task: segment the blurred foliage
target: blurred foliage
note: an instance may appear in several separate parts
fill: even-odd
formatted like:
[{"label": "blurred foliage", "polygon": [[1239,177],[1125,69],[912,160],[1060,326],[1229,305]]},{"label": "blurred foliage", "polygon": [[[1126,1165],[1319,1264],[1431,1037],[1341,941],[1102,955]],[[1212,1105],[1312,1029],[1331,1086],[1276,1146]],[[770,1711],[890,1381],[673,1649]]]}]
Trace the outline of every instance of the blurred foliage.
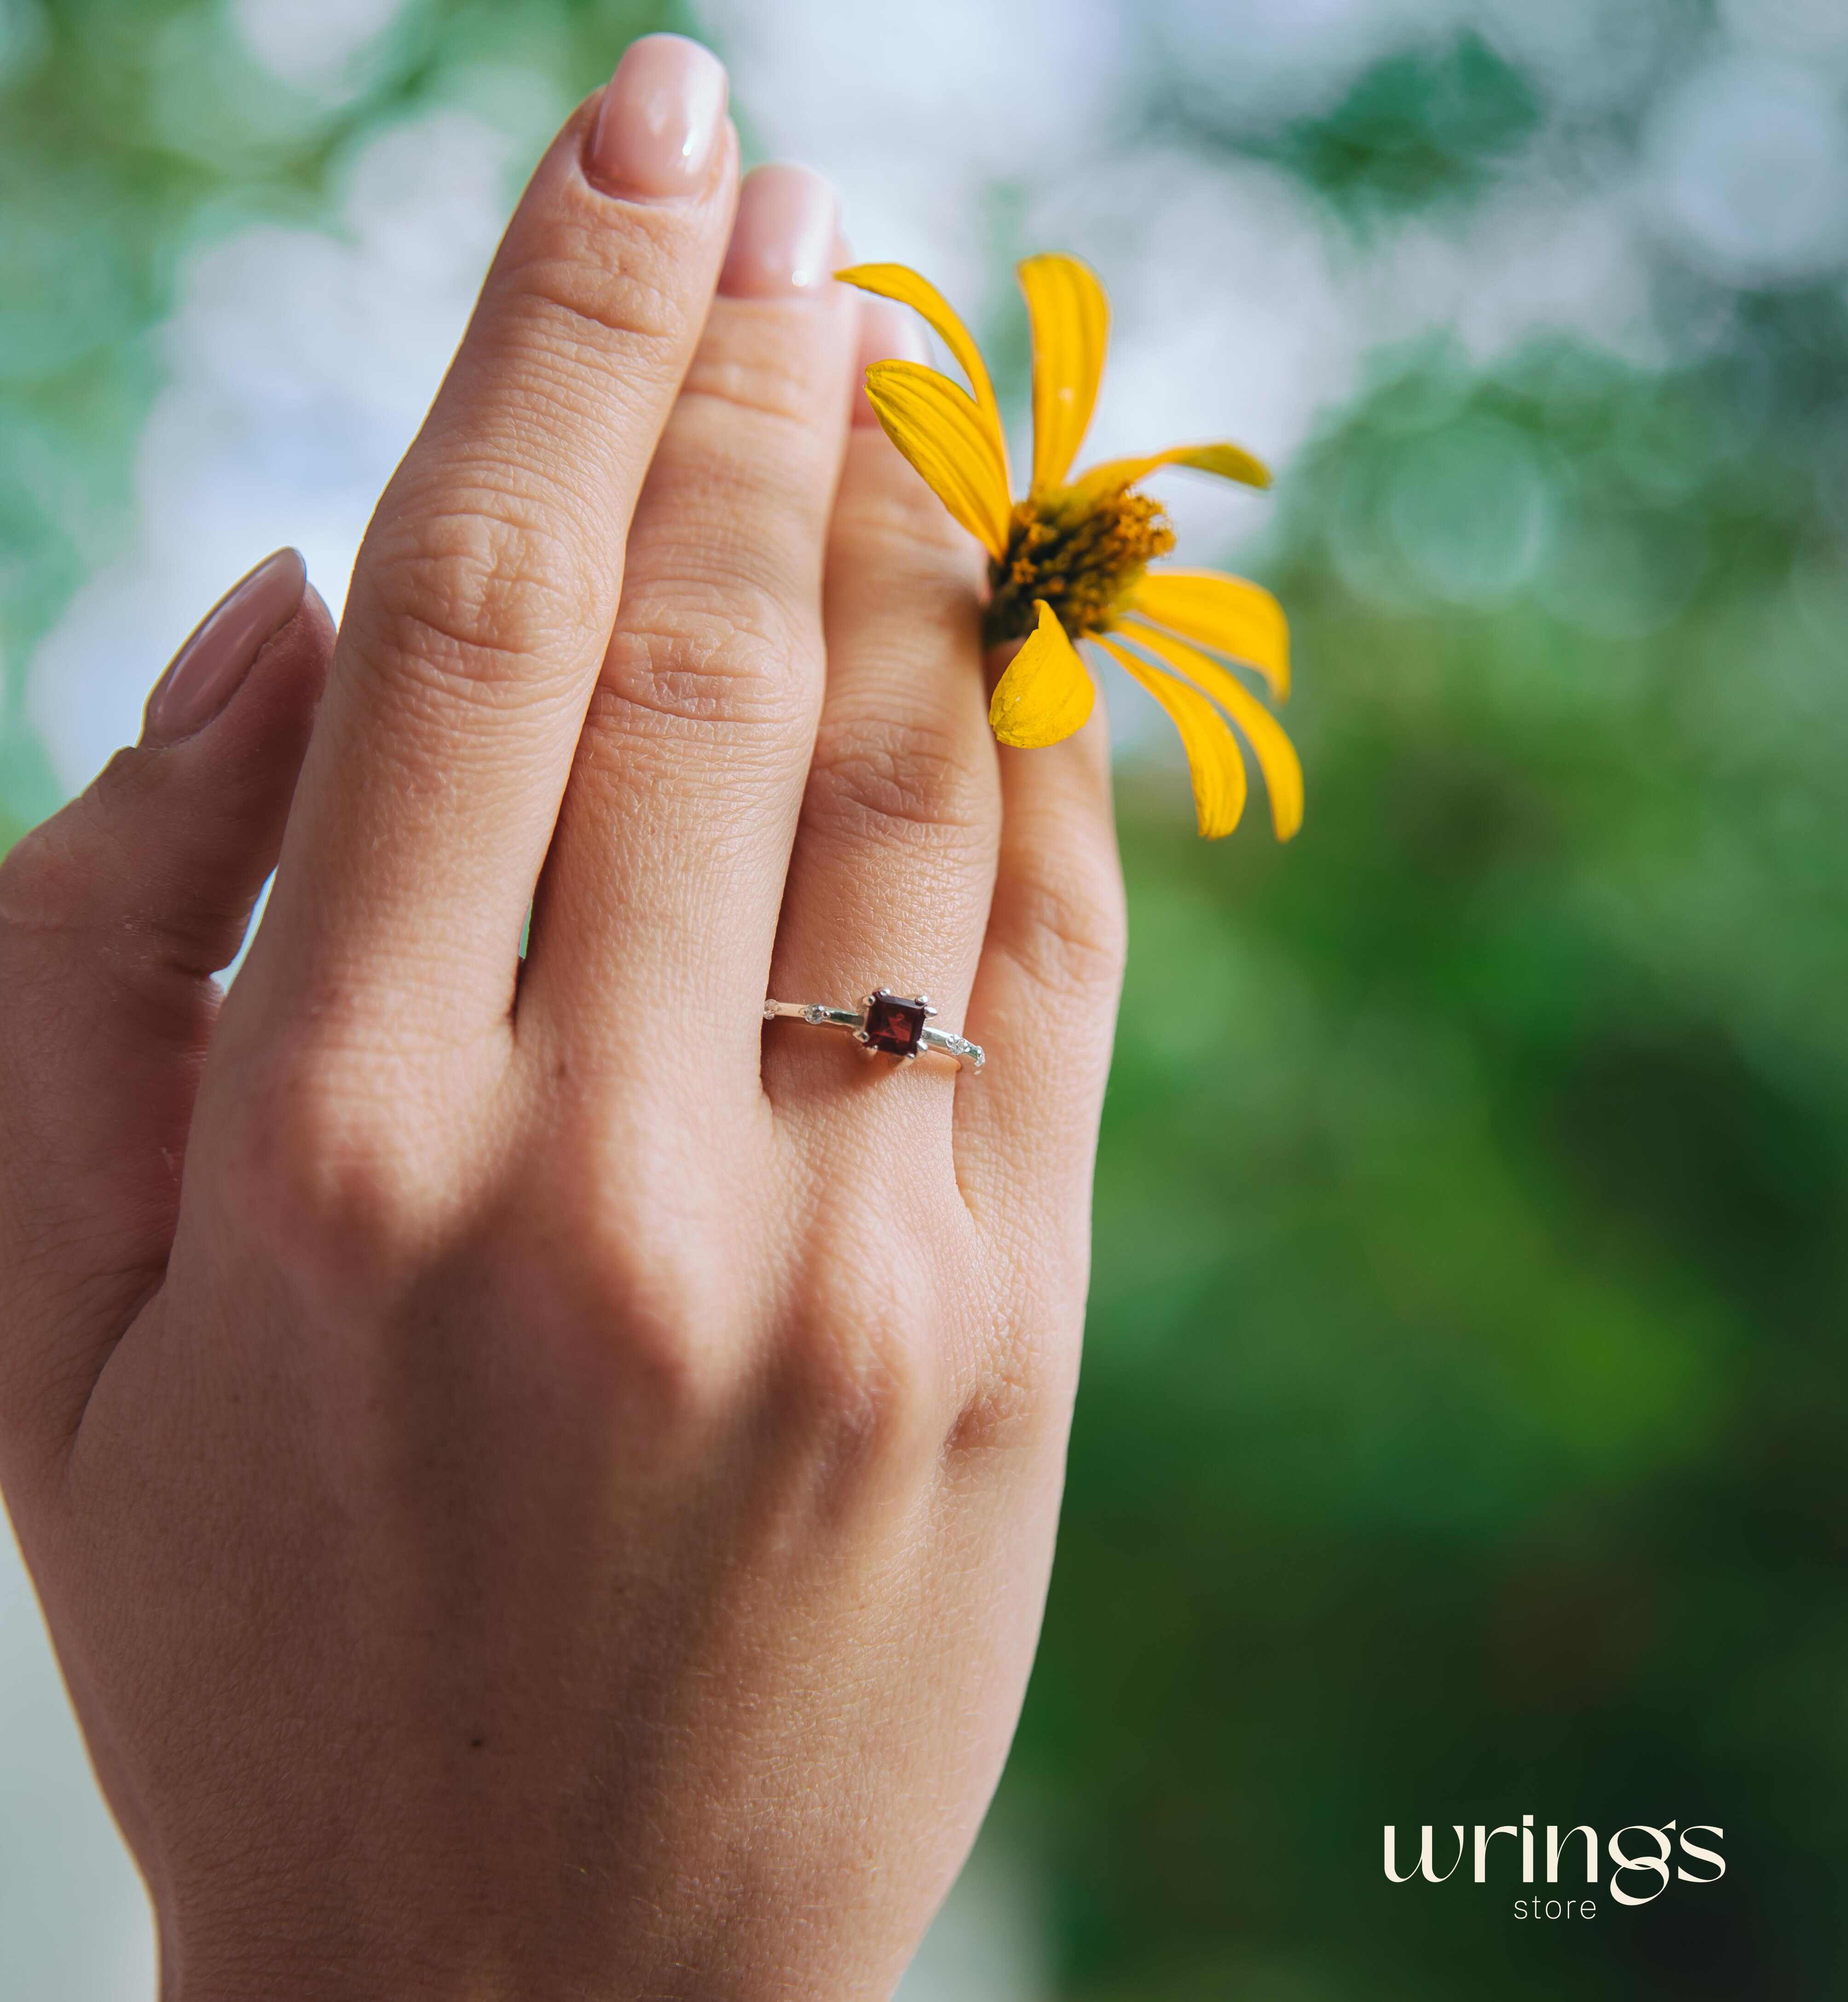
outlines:
[{"label": "blurred foliage", "polygon": [[[1115,1997],[1816,1996],[1841,1981],[1832,1818],[1848,1777],[1841,1690],[1848,1607],[1841,1303],[1848,1293],[1848,1034],[1828,1000],[1848,982],[1848,685],[1842,674],[1848,574],[1811,476],[1817,417],[1780,353],[1795,305],[1754,324],[1745,350],[1665,378],[1552,343],[1477,375],[1442,348],[1399,357],[1293,476],[1275,574],[1299,634],[1312,815],[1295,847],[1201,850],[1153,787],[1125,799],[1135,948],[1102,1153],[1093,1317],[1047,1636],[1011,1777],[1058,1856],[1075,1993]],[[1568,1930],[1512,1920],[1513,1889],[1386,1885],[1382,1824],[1565,1824],[1715,1821],[1733,1844],[1725,1882]]]},{"label": "blurred foliage", "polygon": [[1521,72],[1474,33],[1463,33],[1439,50],[1411,49],[1366,71],[1330,113],[1291,126],[1274,149],[1274,157],[1337,203],[1398,210],[1421,207],[1438,198],[1477,193],[1488,183],[1495,166],[1532,136],[1541,120],[1541,103]]},{"label": "blurred foliage", "polygon": [[654,28],[685,25],[672,0],[412,0],[395,12],[387,33],[298,87],[260,61],[224,7],[190,0],[0,0],[0,844],[58,804],[55,783],[24,719],[30,657],[82,581],[121,549],[135,518],[132,459],[138,428],[161,380],[159,338],[181,254],[201,239],[260,217],[302,218],[330,211],[330,171],[351,145],[386,117],[426,103],[469,103],[493,92],[510,67],[572,100],[597,86],[629,38]]},{"label": "blurred foliage", "polygon": [[[1442,341],[1378,358],[1369,386],[1293,469],[1268,567],[1296,631],[1310,812],[1296,844],[1199,847],[1161,787],[1124,788],[1134,950],[1100,1160],[1093,1313],[1047,1634],[1004,1801],[1054,1857],[1070,1993],[1099,1998],[1813,1997],[1843,1988],[1837,1807],[1848,1783],[1848,1499],[1843,1314],[1848,1293],[1848,645],[1841,448],[1848,398],[1848,316],[1837,285],[1701,302],[1714,332],[1696,360],[1644,370],[1564,339],[1537,341],[1485,370]],[[1519,1821],[1713,1822],[1728,1830],[1728,1878],[1575,1926],[1515,1920],[1515,1883],[1389,1885],[1379,1870],[1381,1826]]]},{"label": "blurred foliage", "polygon": [[[1296,629],[1309,818],[1287,850],[1253,823],[1227,845],[1200,846],[1168,776],[1121,786],[1135,947],[1100,1167],[1094,1311],[1045,1640],[996,1819],[1041,1856],[1051,1888],[1064,1993],[1104,2002],[1814,1997],[1844,1986],[1836,1812],[1847,1781],[1848,1519],[1842,1305],[1848,1285],[1848,317],[1839,283],[1731,291],[1663,252],[1655,274],[1665,361],[1648,368],[1559,337],[1480,366],[1443,340],[1389,352],[1291,471],[1264,561]],[[333,100],[302,102],[239,70],[197,8],[84,0],[38,14],[15,0],[0,162],[0,640],[8,670],[0,811],[23,823],[49,803],[18,707],[30,647],[129,518],[128,458],[178,242],[215,209],[310,208],[343,136],[511,44],[584,89],[650,11],[548,1],[415,8]],[[1557,77],[1473,31],[1388,51],[1313,115],[1215,120],[1194,78],[1151,78],[1151,105],[1182,103],[1193,143],[1285,166],[1351,221],[1463,204],[1521,173],[1557,138]],[[1726,1880],[1574,1927],[1512,1919],[1513,1888],[1384,1883],[1380,1826],[1519,1820],[1715,1822],[1728,1829]],[[1593,170],[1620,180],[1644,103],[1678,75],[1707,11],[1611,7],[1684,22],[1651,72],[1606,106]]]}]

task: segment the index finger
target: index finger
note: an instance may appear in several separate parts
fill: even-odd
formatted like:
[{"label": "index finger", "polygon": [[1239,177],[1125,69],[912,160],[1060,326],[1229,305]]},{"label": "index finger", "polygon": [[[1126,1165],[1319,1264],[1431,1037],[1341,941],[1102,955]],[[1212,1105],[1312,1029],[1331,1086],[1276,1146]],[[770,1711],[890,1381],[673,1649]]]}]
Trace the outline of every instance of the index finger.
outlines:
[{"label": "index finger", "polygon": [[629,518],[713,296],[737,195],[737,138],[725,115],[726,75],[715,57],[678,36],[651,36],[630,46],[605,90],[579,109],[538,167],[500,245],[467,333],[422,431],[389,486],[365,539],[263,933],[243,976],[263,1015],[282,1006],[388,1031],[409,1020],[448,1038],[507,1017],[524,915],[547,846],[585,709],[616,615]]}]

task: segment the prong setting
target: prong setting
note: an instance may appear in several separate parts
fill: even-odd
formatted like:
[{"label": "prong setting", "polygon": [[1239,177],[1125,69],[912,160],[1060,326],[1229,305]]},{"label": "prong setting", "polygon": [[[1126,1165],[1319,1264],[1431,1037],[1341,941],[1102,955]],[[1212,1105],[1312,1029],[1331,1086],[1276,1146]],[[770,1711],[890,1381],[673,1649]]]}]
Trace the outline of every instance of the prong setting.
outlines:
[{"label": "prong setting", "polygon": [[882,986],[875,989],[867,998],[863,1025],[869,1046],[901,1060],[915,1056],[922,1045],[929,1006],[922,997],[900,996]]}]

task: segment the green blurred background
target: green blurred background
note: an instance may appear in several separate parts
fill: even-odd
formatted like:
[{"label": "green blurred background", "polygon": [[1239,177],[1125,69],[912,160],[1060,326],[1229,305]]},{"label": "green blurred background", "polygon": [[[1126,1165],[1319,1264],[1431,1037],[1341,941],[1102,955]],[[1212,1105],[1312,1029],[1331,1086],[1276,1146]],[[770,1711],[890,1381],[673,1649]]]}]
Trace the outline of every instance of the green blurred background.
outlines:
[{"label": "green blurred background", "polygon": [[[1097,263],[1118,305],[1098,451],[1229,432],[1274,457],[1283,477],[1265,502],[1172,486],[1184,558],[1234,562],[1278,591],[1294,622],[1307,826],[1279,850],[1258,811],[1225,844],[1198,844],[1166,724],[1114,686],[1134,949],[1100,1165],[1094,1303],[1047,1632],[1015,1753],[978,1854],[905,1992],[971,2001],[1791,1997],[1843,1993],[1842,1813],[1848,1732],[1843,1301],[1848,1275],[1848,11],[1836,0],[1007,0],[697,7],[371,0],[0,0],[0,842],[47,812],[134,727],[141,693],[197,614],[250,560],[293,539],[336,599],[371,497],[415,426],[519,179],[563,112],[645,27],[697,31],[728,56],[748,145],[833,173],[858,253],[920,261],[978,313],[1016,414],[1024,412],[1026,332],[1007,270],[1023,249],[1069,246]],[[147,1996],[152,1978],[139,1895],[93,1797],[23,1583],[0,1587],[0,1996]],[[1722,1825],[1727,1877],[1573,1924],[1516,1920],[1513,1882],[1386,1884],[1381,1826],[1516,1822]]]}]

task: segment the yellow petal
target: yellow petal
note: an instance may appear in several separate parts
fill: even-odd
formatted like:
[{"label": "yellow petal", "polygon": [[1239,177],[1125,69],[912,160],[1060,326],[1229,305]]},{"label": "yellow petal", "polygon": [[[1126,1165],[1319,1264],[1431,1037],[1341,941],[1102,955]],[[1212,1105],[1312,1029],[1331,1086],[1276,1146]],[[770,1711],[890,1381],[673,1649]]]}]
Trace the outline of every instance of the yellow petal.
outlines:
[{"label": "yellow petal", "polygon": [[1200,835],[1215,839],[1230,832],[1241,818],[1248,790],[1242,753],[1230,727],[1205,697],[1188,684],[1155,668],[1107,638],[1099,641],[1166,710],[1180,733],[1189,763]]},{"label": "yellow petal", "polygon": [[889,361],[874,363],[866,371],[866,395],[883,428],[952,514],[997,559],[1006,550],[1010,511],[1004,467],[995,456],[989,431],[968,394],[942,373],[916,362]]},{"label": "yellow petal", "polygon": [[1095,699],[1095,686],[1083,661],[1044,600],[1035,600],[1039,623],[997,682],[991,703],[990,722],[996,738],[1003,743],[1023,748],[1041,748],[1073,734],[1088,719]]},{"label": "yellow petal", "polygon": [[977,344],[957,315],[933,284],[908,267],[896,263],[865,263],[844,268],[834,274],[838,280],[895,301],[918,312],[944,342],[967,377],[1002,469],[1003,489],[1009,487],[1005,434],[995,392]]},{"label": "yellow petal", "polygon": [[1301,764],[1293,746],[1276,717],[1224,666],[1175,637],[1132,620],[1122,630],[1200,686],[1226,710],[1250,745],[1264,777],[1274,830],[1279,841],[1288,841],[1299,830],[1303,814],[1304,788]]},{"label": "yellow petal", "polygon": [[1064,480],[1090,424],[1107,347],[1109,316],[1107,297],[1094,274],[1080,260],[1060,253],[1046,253],[1028,259],[1019,265],[1017,274],[1028,308],[1032,333],[1034,448],[1033,487],[1037,491]]},{"label": "yellow petal", "polygon": [[1212,571],[1166,569],[1146,574],[1135,586],[1131,604],[1148,619],[1196,643],[1250,664],[1265,677],[1277,701],[1286,700],[1289,689],[1288,628],[1281,607],[1271,594],[1248,581]]},{"label": "yellow petal", "polygon": [[1107,462],[1088,469],[1073,486],[1080,497],[1092,497],[1135,483],[1161,467],[1174,464],[1204,471],[1237,483],[1264,489],[1271,484],[1271,475],[1262,462],[1240,448],[1226,441],[1171,448],[1159,453]]}]

